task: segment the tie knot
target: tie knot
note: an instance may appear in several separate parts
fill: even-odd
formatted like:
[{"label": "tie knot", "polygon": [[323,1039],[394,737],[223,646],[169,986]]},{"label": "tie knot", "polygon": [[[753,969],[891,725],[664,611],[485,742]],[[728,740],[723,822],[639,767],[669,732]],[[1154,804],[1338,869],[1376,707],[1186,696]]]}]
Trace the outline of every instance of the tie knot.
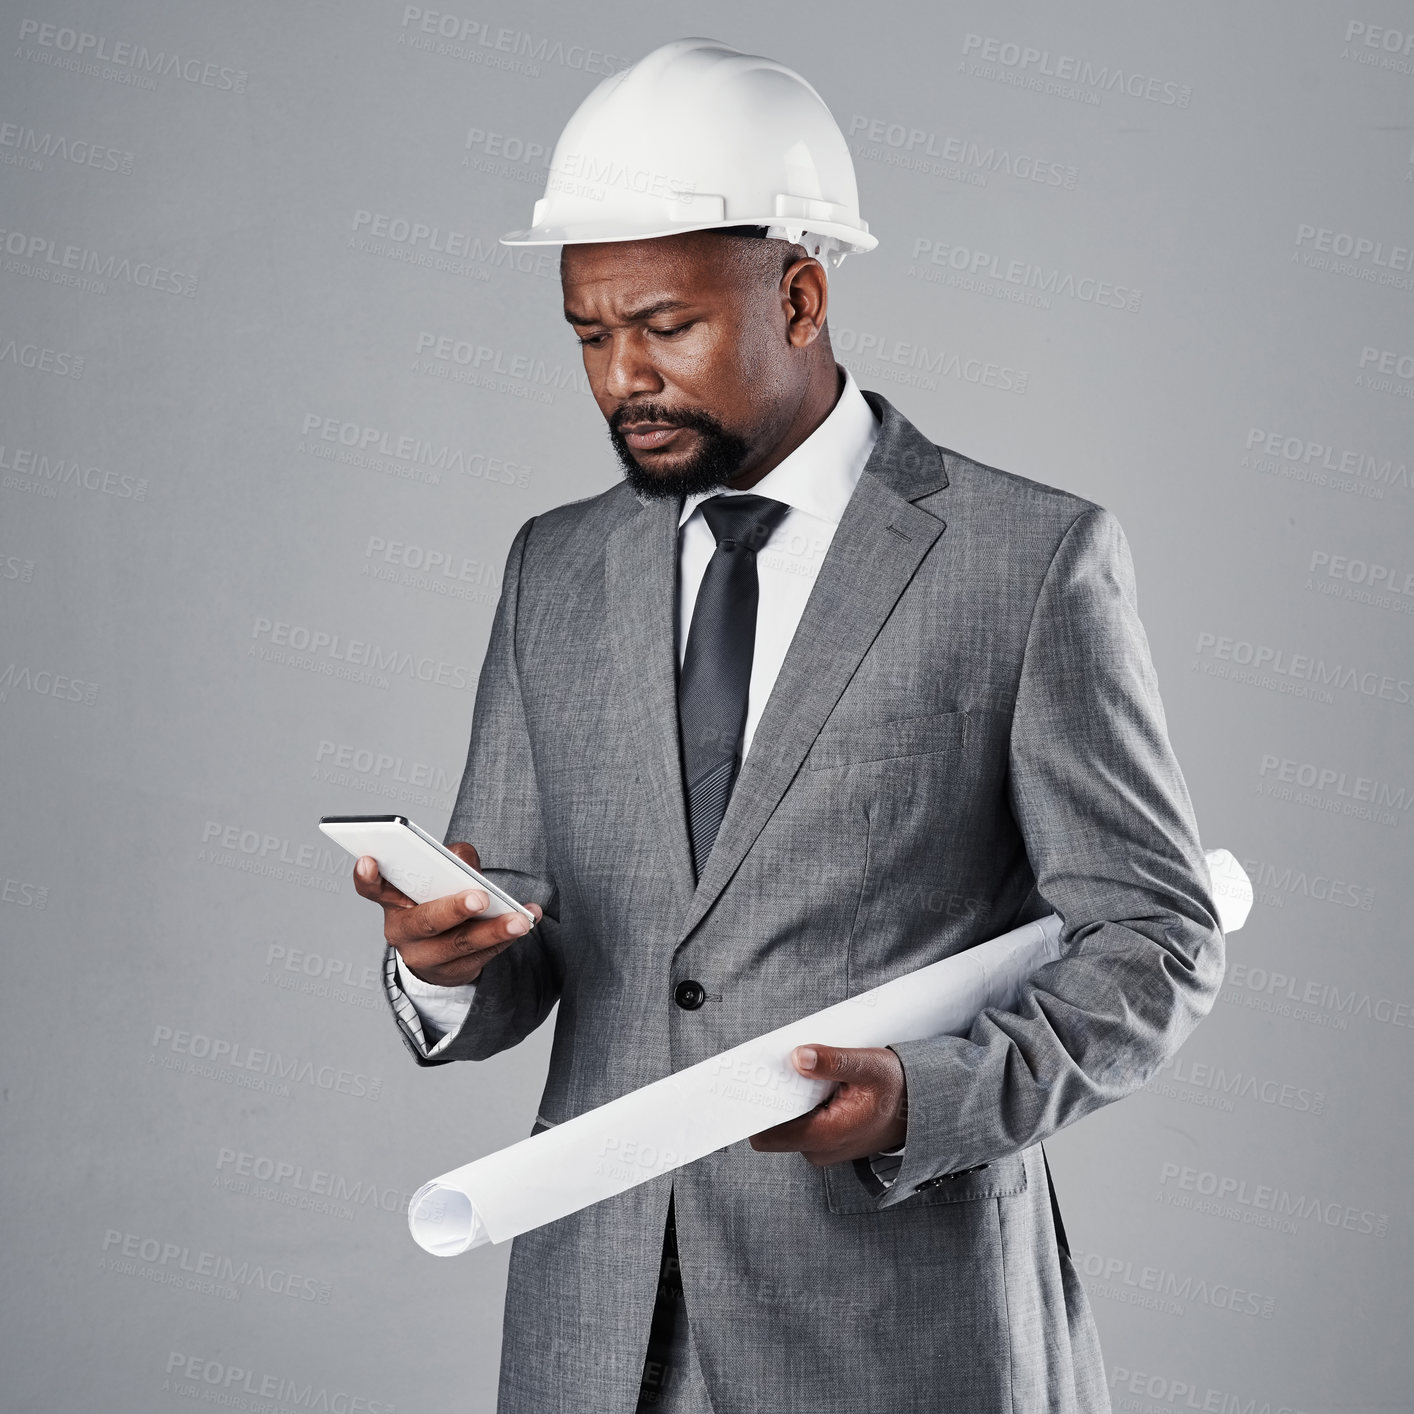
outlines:
[{"label": "tie knot", "polygon": [[719,547],[728,542],[755,552],[763,546],[790,508],[785,503],[750,493],[730,495],[718,495],[701,502],[700,509],[715,537]]}]

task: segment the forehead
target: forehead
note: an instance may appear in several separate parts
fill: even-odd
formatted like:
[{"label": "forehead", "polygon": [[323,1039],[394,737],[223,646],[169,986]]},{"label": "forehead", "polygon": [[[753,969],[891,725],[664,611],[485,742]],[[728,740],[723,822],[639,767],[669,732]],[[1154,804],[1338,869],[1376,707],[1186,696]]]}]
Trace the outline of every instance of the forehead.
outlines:
[{"label": "forehead", "polygon": [[567,310],[581,310],[591,303],[622,309],[635,309],[664,301],[698,302],[730,298],[742,288],[748,268],[741,252],[731,247],[749,243],[708,233],[689,233],[684,235],[632,241],[564,245],[561,255],[561,281]]}]

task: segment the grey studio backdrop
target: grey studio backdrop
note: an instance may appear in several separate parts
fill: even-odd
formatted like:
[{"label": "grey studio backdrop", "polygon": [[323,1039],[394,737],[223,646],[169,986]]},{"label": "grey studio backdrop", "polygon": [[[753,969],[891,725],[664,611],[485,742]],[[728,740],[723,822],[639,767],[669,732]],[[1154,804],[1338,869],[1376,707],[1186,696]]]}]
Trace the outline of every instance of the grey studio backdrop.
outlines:
[{"label": "grey studio backdrop", "polygon": [[438,1262],[411,1244],[404,1207],[419,1182],[529,1132],[552,1027],[491,1062],[417,1070],[400,1044],[377,983],[381,929],[315,825],[320,814],[403,812],[439,833],[451,812],[506,546],[527,516],[611,485],[619,476],[559,303],[557,251],[498,247],[498,233],[526,223],[559,127],[598,79],[672,36],[703,34],[792,63],[816,85],[849,135],[877,249],[832,276],[831,326],[839,358],[943,445],[1100,501],[1125,525],[1170,726],[1207,846],[1233,848],[1258,888],[1215,1012],[1149,1087],[1048,1145],[1073,1249],[1100,1323],[1117,1409],[1411,1410],[1410,842],[1414,829],[1414,487],[1414,12],[1407,3],[1264,3],[767,7],[756,4],[428,9],[396,3],[6,3],[0,28],[0,522],[4,1123],[4,1409],[18,1411],[491,1411],[507,1248]]}]

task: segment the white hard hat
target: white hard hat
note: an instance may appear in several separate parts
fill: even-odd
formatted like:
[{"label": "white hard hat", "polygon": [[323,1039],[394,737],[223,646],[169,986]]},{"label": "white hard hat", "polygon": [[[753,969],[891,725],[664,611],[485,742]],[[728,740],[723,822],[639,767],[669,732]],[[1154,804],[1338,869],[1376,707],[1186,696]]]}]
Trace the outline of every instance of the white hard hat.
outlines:
[{"label": "white hard hat", "polygon": [[530,228],[506,233],[500,241],[508,245],[571,244],[641,239],[690,231],[739,226],[767,227],[766,235],[804,244],[810,253],[837,266],[846,253],[872,250],[878,242],[859,215],[856,180],[848,144],[822,98],[804,78],[781,63],[704,38],[683,38],[664,45],[598,84],[568,121],[556,145],[543,198],[535,203]]}]

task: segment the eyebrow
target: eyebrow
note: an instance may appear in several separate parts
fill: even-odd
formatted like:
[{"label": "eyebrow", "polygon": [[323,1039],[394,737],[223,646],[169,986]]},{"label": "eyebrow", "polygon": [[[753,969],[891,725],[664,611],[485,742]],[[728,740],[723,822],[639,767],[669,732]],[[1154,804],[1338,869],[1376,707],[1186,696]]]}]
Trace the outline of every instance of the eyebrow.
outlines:
[{"label": "eyebrow", "polygon": [[[663,299],[630,313],[627,317],[627,322],[636,322],[648,319],[659,313],[689,308],[688,302],[674,299]],[[601,322],[565,309],[564,318],[573,325],[588,326]]]}]

